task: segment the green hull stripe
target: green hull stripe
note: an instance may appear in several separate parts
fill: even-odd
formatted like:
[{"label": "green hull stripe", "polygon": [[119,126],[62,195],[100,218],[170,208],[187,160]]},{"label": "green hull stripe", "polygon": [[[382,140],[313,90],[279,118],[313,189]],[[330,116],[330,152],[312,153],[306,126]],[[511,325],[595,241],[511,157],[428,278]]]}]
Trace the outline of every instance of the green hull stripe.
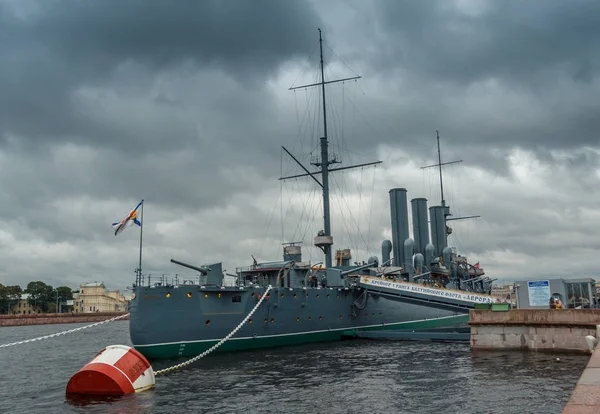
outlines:
[{"label": "green hull stripe", "polygon": [[[265,335],[254,337],[231,338],[214,352],[226,352],[274,347],[340,340],[344,337],[355,335],[357,331],[391,330],[423,329],[445,327],[468,322],[469,314],[415,321],[361,326],[295,333],[274,335]],[[201,353],[220,341],[217,339],[193,341],[133,346],[148,358],[167,358],[185,356],[193,356]]]}]

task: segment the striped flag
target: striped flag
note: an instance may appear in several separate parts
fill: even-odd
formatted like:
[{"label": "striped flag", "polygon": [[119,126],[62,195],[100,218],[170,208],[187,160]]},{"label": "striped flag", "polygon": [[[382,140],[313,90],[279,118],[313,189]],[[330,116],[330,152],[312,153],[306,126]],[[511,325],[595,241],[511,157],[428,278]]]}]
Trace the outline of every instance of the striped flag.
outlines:
[{"label": "striped flag", "polygon": [[144,202],[142,200],[124,219],[119,222],[112,223],[112,227],[115,228],[115,236],[121,232],[127,227],[134,225],[141,226],[141,222],[138,219],[138,211]]}]

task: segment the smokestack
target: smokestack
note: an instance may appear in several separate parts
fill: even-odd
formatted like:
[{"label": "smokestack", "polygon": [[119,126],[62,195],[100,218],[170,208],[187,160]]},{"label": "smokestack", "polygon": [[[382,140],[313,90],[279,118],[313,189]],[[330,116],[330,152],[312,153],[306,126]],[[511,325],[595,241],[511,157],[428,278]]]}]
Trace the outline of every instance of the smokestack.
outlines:
[{"label": "smokestack", "polygon": [[413,227],[413,234],[415,246],[415,253],[420,253],[424,255],[427,244],[429,244],[429,230],[427,206],[427,198],[416,198],[411,200],[411,204]]},{"label": "smokestack", "polygon": [[408,272],[408,282],[412,282],[414,274],[414,265],[413,261],[414,247],[414,241],[408,237],[404,242],[404,259],[403,266],[404,272]]},{"label": "smokestack", "polygon": [[435,247],[435,256],[437,257],[441,256],[445,247],[447,247],[446,228],[445,218],[444,213],[444,207],[440,206],[434,206],[429,208],[430,215],[431,221],[431,231],[432,241]]},{"label": "smokestack", "polygon": [[391,241],[389,240],[384,240],[382,243],[382,265],[388,266],[392,263],[389,263],[390,258],[390,254],[392,250],[393,246]]},{"label": "smokestack", "polygon": [[402,188],[396,188],[389,191],[390,196],[391,218],[392,233],[393,255],[393,260],[394,266],[402,266],[404,262],[404,241],[409,238],[408,217],[407,198],[406,189]]}]

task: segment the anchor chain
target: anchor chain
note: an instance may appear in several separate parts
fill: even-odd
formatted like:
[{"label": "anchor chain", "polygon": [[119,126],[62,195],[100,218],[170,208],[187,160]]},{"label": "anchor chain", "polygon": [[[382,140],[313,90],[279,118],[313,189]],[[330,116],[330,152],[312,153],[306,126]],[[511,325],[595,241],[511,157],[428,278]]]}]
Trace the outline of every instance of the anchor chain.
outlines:
[{"label": "anchor chain", "polygon": [[263,295],[255,306],[236,328],[232,330],[229,334],[217,343],[210,348],[195,357],[191,359],[181,363],[161,370],[155,371],[155,376],[162,375],[176,370],[182,368],[195,362],[199,360],[212,352],[218,348],[222,345],[234,335],[237,331],[243,327],[243,326],[259,307],[266,297],[269,292],[272,288],[270,284],[265,291]]},{"label": "anchor chain", "polygon": [[69,330],[56,333],[40,337],[6,344],[1,344],[0,348],[4,348],[17,345],[28,343],[60,336],[64,335],[85,329],[97,326],[102,324],[120,319],[126,317],[130,315],[129,313],[122,315],[109,319],[88,325],[81,327],[76,328]]}]

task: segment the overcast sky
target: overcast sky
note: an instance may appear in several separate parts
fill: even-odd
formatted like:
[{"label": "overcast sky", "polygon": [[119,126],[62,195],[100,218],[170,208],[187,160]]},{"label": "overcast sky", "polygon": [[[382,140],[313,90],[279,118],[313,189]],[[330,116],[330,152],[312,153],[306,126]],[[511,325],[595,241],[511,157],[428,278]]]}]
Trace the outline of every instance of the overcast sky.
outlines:
[{"label": "overcast sky", "polygon": [[339,83],[328,87],[330,145],[346,165],[382,160],[383,165],[336,173],[332,178],[332,229],[336,248],[352,248],[354,261],[381,254],[381,241],[391,237],[388,190],[404,186],[410,198],[426,197],[431,205],[440,204],[438,172],[419,168],[436,162],[436,130],[440,131],[443,161],[464,160],[444,169],[445,196],[455,216],[480,214],[482,218],[451,223],[450,243],[500,281],[550,277],[597,277],[600,182],[600,3],[594,0],[482,1],[315,1],[58,1],[0,0],[0,268],[0,283],[25,285],[32,280],[75,287],[87,281],[104,281],[109,288],[124,288],[132,283],[138,259],[139,228],[130,228],[115,237],[110,224],[122,218],[144,198],[144,274],[195,274],[168,262],[172,258],[196,264],[223,261],[228,273],[252,262],[251,254],[261,261],[280,260],[283,242],[303,241],[304,260],[323,261],[311,239],[323,228],[319,189],[309,178],[280,182],[280,175],[302,172],[281,149],[282,144],[307,165],[322,133],[318,89],[288,91],[290,87],[318,81],[318,29],[324,32],[326,77],[363,76],[358,82]]}]

